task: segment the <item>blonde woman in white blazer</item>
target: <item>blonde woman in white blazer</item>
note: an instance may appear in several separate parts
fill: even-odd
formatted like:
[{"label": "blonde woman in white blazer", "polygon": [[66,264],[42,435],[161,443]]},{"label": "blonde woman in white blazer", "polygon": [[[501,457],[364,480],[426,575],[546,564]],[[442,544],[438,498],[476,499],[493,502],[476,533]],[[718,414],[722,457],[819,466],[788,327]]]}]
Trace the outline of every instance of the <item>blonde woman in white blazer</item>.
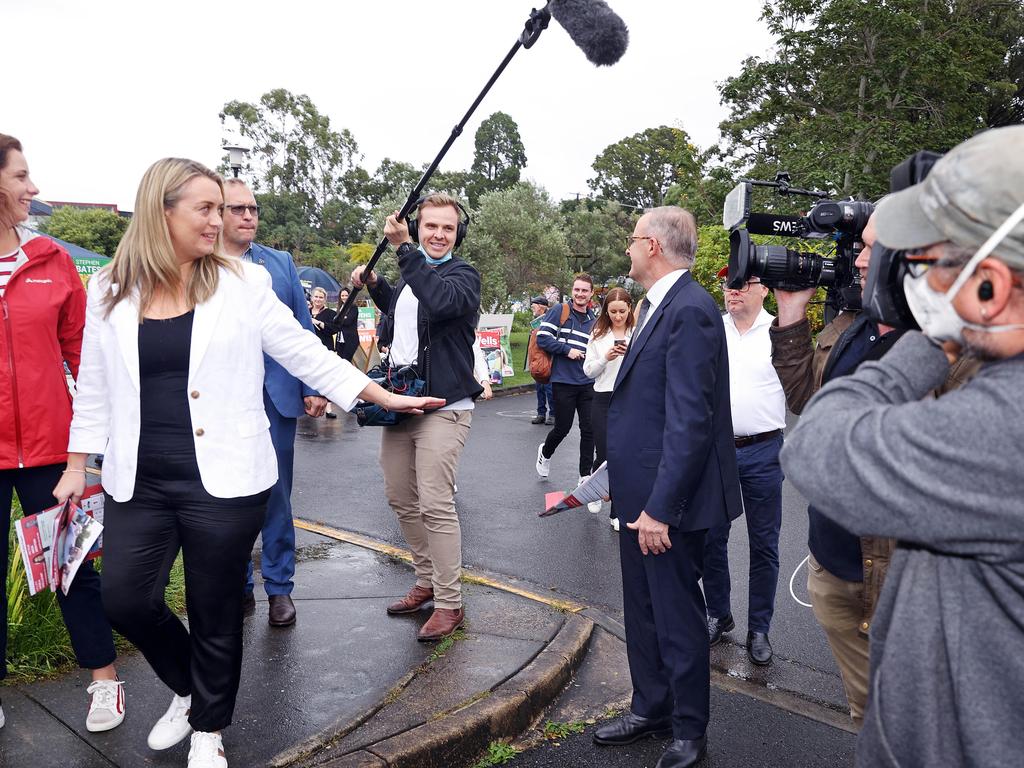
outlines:
[{"label": "blonde woman in white blazer", "polygon": [[[594,380],[594,397],[592,403],[591,423],[594,434],[596,453],[594,465],[595,471],[607,458],[607,421],[608,409],[615,381],[634,329],[633,301],[628,291],[622,288],[612,288],[604,296],[601,312],[592,329],[584,360],[584,374]],[[588,504],[589,511],[596,514],[601,510],[603,504],[599,501]],[[620,530],[613,508],[610,512],[610,523],[615,530]]]},{"label": "blonde woman in white blazer", "polygon": [[[410,414],[444,405],[437,398],[407,398],[386,392],[304,330],[272,291],[270,275],[263,267],[228,258],[220,250],[223,191],[221,177],[192,160],[164,159],[151,166],[141,181],[134,215],[111,265],[90,281],[80,374],[70,434],[68,468],[53,493],[59,500],[82,495],[86,455],[104,453],[103,486],[106,492],[103,599],[110,623],[141,650],[159,677],[175,692],[170,706],[148,735],[151,749],[166,749],[192,733],[189,768],[227,768],[220,731],[231,722],[242,661],[242,598],[248,560],[262,523],[270,488],[277,481],[277,462],[263,405],[264,351],[288,371],[348,410],[361,398]],[[162,594],[178,550],[183,552],[189,629],[167,608]]]}]

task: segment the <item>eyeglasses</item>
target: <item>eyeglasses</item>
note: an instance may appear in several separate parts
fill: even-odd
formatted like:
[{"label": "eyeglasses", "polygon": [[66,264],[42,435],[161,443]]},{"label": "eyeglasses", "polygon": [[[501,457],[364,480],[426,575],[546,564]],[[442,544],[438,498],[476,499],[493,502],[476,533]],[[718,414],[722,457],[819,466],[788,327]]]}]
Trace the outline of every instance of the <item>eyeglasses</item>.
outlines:
[{"label": "eyeglasses", "polygon": [[761,285],[761,280],[751,280],[745,283],[742,287],[734,288],[729,287],[727,280],[723,280],[718,284],[723,292],[729,291],[733,291],[741,293],[747,293],[752,285]]},{"label": "eyeglasses", "polygon": [[635,240],[643,239],[646,240],[656,240],[656,238],[649,236],[629,236],[627,239],[627,243],[626,247],[627,251],[631,246]]},{"label": "eyeglasses", "polygon": [[224,207],[234,215],[240,217],[244,215],[246,211],[250,212],[254,217],[258,217],[260,212],[260,207],[257,203],[253,205],[229,205]]}]

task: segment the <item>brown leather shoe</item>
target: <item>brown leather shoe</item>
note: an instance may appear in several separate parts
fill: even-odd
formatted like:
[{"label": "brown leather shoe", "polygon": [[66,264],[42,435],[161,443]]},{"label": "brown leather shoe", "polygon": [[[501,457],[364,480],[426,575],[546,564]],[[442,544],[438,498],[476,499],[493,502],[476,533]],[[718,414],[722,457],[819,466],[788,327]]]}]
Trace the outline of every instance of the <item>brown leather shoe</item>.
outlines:
[{"label": "brown leather shoe", "polygon": [[289,595],[272,595],[268,597],[269,603],[269,623],[271,626],[280,627],[290,626],[296,624],[296,611],[292,600]]},{"label": "brown leather shoe", "polygon": [[413,613],[417,611],[428,602],[433,601],[433,592],[432,588],[415,585],[405,597],[389,605],[386,609],[387,613],[393,615],[397,615]]},{"label": "brown leather shoe", "polygon": [[465,616],[464,608],[454,609],[435,608],[430,618],[419,631],[417,640],[424,642],[437,641],[449,636],[463,624]]}]

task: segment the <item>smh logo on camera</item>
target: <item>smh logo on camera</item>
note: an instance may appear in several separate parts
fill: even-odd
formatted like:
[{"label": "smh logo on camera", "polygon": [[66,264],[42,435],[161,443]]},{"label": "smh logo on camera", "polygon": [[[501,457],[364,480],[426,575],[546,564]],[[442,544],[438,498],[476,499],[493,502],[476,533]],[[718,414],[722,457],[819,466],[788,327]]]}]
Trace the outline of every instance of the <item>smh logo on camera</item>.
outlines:
[{"label": "smh logo on camera", "polygon": [[772,222],[772,228],[775,234],[784,235],[796,235],[797,231],[797,222],[776,220]]}]

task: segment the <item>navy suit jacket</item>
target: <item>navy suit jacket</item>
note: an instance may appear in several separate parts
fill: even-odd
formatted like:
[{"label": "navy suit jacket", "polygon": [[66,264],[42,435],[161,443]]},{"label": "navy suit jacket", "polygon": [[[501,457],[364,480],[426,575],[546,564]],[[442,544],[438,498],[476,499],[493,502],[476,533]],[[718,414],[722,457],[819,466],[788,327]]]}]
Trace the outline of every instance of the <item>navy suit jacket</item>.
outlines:
[{"label": "navy suit jacket", "polygon": [[[300,324],[310,332],[314,331],[310,311],[291,255],[286,252],[273,249],[253,242],[251,248],[253,262],[262,264],[271,275],[273,289],[278,298],[289,308]],[[304,414],[304,397],[319,395],[317,391],[307,386],[287,372],[282,366],[268,356],[264,355],[265,376],[264,387],[276,409],[283,417],[296,418]]]},{"label": "navy suit jacket", "polygon": [[726,338],[720,310],[706,291],[687,272],[680,277],[649,316],[639,335],[635,335],[618,373],[608,412],[608,442],[607,455],[611,495],[619,518],[626,523],[635,521],[642,512],[683,532],[713,528],[741,515],[742,507],[731,416]]}]

